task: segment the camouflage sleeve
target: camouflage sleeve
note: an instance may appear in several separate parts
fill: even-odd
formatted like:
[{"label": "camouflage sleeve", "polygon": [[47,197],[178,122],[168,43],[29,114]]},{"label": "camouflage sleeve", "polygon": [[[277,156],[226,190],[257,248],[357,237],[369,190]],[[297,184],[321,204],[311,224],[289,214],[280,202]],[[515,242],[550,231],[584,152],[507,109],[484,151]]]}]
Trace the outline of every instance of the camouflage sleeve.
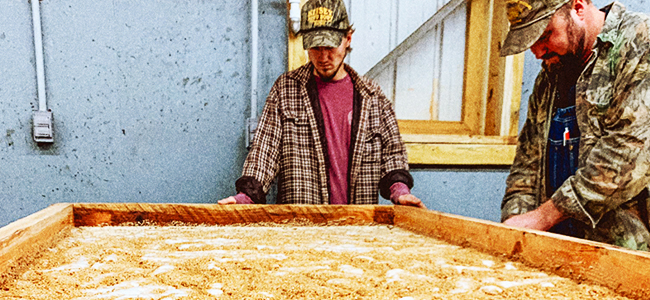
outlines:
[{"label": "camouflage sleeve", "polygon": [[506,190],[501,206],[501,221],[504,221],[514,215],[522,214],[535,209],[539,204],[536,198],[537,183],[540,171],[541,155],[538,144],[539,139],[543,139],[543,129],[539,127],[538,119],[540,92],[540,81],[542,76],[540,74],[537,79],[533,93],[529,99],[527,118],[518,139],[518,141],[515,158],[506,181]]},{"label": "camouflage sleeve", "polygon": [[580,166],[575,175],[569,178],[552,196],[552,201],[563,214],[595,227],[605,213],[632,199],[650,182],[650,107],[650,76],[648,72],[650,64],[650,41],[648,37],[648,26],[644,21],[629,28],[615,40],[609,51],[605,53],[607,59],[602,60],[605,67],[599,68],[597,63],[587,90],[586,101],[578,102],[586,111],[581,113],[578,120],[587,131],[582,133]]},{"label": "camouflage sleeve", "polygon": [[262,189],[264,195],[269,189],[271,184],[277,173],[279,164],[279,150],[282,134],[280,115],[278,108],[279,93],[278,88],[277,81],[266,100],[264,108],[257,127],[250,151],[244,163],[242,178],[251,177],[257,180]]}]

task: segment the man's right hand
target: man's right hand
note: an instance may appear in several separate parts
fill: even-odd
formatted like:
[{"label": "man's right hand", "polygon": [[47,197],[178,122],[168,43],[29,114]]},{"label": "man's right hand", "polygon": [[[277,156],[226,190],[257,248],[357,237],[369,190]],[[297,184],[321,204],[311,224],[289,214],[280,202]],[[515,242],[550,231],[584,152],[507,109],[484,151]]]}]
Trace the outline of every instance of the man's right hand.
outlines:
[{"label": "man's right hand", "polygon": [[254,203],[247,195],[243,193],[239,193],[239,194],[217,201],[217,203],[221,205],[240,204],[254,204]]},{"label": "man's right hand", "polygon": [[223,199],[219,200],[217,203],[221,205],[237,204],[237,201],[234,196],[230,196],[230,197]]}]

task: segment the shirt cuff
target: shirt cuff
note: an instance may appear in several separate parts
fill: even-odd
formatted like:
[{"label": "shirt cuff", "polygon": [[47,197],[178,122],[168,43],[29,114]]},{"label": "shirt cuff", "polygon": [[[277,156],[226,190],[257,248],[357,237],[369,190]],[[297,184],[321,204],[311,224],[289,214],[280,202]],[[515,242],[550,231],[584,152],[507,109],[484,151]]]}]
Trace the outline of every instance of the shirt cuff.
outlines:
[{"label": "shirt cuff", "polygon": [[390,188],[393,184],[397,182],[401,182],[405,184],[409,189],[413,187],[413,180],[410,174],[407,170],[403,169],[398,169],[390,172],[385,175],[381,179],[379,183],[380,195],[386,199],[390,199],[390,192],[391,194]]},{"label": "shirt cuff", "polygon": [[595,228],[603,214],[596,216],[589,213],[585,207],[585,205],[578,200],[578,197],[572,187],[572,179],[570,178],[561,185],[552,196],[549,201],[552,201],[555,206],[564,216],[575,219]]},{"label": "shirt cuff", "polygon": [[266,204],[266,196],[263,190],[262,185],[258,180],[253,177],[249,176],[241,176],[235,183],[237,193],[243,193],[247,195],[254,203],[259,204]]},{"label": "shirt cuff", "polygon": [[399,204],[398,200],[400,196],[410,194],[410,190],[406,184],[402,182],[396,182],[391,185],[390,190],[390,200],[395,204]]},{"label": "shirt cuff", "polygon": [[239,193],[233,197],[236,199],[236,204],[254,204],[254,202],[244,193]]}]

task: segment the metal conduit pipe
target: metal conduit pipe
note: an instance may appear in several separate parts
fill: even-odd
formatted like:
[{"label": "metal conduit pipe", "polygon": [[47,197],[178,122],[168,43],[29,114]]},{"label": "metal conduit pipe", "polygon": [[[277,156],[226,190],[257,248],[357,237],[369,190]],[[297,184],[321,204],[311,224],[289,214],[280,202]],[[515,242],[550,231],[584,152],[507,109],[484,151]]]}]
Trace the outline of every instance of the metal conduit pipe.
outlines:
[{"label": "metal conduit pipe", "polygon": [[38,110],[33,113],[33,138],[36,143],[51,143],[55,140],[53,139],[52,112],[47,107],[47,102],[45,88],[45,77],[44,70],[43,47],[40,8],[40,0],[31,0],[35,53],[36,64],[38,100],[39,101]]},{"label": "metal conduit pipe", "polygon": [[38,111],[47,111],[47,103],[45,91],[44,70],[43,48],[42,35],[41,22],[39,0],[31,0],[32,15],[33,21],[33,30],[34,36],[35,54],[36,62],[37,80],[38,94],[39,106]]},{"label": "metal conduit pipe", "polygon": [[258,90],[257,86],[258,78],[258,32],[259,28],[258,21],[258,0],[251,0],[251,41],[251,81],[250,118],[246,120],[246,147],[249,148],[252,142],[257,125],[257,102]]},{"label": "metal conduit pipe", "polygon": [[257,114],[257,102],[258,60],[258,0],[251,0],[252,4],[251,5],[251,118],[256,120]]}]

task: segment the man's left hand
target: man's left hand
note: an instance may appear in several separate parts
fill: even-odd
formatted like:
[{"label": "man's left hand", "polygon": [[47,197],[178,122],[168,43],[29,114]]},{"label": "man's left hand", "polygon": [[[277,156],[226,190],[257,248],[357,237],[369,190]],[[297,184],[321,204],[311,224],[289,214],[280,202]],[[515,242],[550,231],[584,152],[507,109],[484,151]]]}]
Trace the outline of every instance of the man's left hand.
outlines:
[{"label": "man's left hand", "polygon": [[402,205],[413,206],[426,209],[426,207],[420,199],[411,194],[407,194],[399,196],[398,201],[397,201],[399,205]]}]

